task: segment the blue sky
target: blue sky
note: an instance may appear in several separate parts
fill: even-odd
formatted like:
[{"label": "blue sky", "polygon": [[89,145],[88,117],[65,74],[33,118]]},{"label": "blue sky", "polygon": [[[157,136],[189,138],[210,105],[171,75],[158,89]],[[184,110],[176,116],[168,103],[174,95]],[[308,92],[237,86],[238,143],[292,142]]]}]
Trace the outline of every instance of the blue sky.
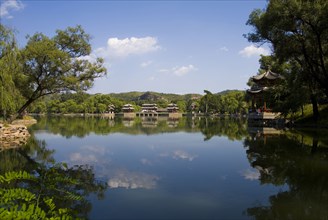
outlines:
[{"label": "blue sky", "polygon": [[259,67],[259,54],[269,54],[270,50],[266,47],[256,47],[247,41],[242,35],[249,32],[253,29],[245,24],[252,10],[257,8],[264,9],[267,3],[265,0],[249,1],[176,1],[172,0],[154,1],[110,1],[106,0],[98,1],[35,1],[1,0],[0,14],[2,23],[17,30],[17,37],[20,47],[24,46],[26,42],[25,36],[40,32],[52,37],[56,30],[79,24],[92,36],[92,45],[93,51],[89,59],[99,56],[104,57],[108,71],[108,76],[95,80],[95,86],[88,92],[93,93],[105,93],[135,91],[151,91],[182,94],[191,93],[197,93],[202,94],[205,88],[213,93],[228,89],[246,89],[248,78],[256,73]]}]

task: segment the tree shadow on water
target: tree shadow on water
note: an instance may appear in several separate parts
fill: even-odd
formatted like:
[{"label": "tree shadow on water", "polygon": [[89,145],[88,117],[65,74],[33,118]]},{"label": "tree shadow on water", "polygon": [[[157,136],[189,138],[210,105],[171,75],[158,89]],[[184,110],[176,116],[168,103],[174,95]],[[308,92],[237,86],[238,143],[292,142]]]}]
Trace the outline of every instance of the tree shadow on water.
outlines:
[{"label": "tree shadow on water", "polygon": [[322,144],[320,146],[317,136],[312,136],[313,140],[305,143],[303,136],[299,138],[284,134],[279,135],[263,136],[251,136],[244,141],[248,159],[252,167],[256,168],[260,174],[259,180],[261,184],[272,184],[277,186],[288,185],[288,190],[280,192],[269,197],[269,206],[260,205],[246,209],[246,214],[259,220],[264,219],[327,219],[328,213],[327,207],[328,201],[328,148]]},{"label": "tree shadow on water", "polygon": [[44,141],[39,141],[32,137],[29,141],[27,145],[23,147],[0,152],[0,161],[4,162],[0,169],[0,219],[87,219],[92,207],[91,203],[87,200],[87,196],[93,193],[97,194],[99,199],[103,198],[106,187],[106,183],[102,182],[96,180],[92,167],[85,165],[81,165],[69,167],[64,163],[58,163],[54,160],[53,155],[54,151],[48,150]]}]

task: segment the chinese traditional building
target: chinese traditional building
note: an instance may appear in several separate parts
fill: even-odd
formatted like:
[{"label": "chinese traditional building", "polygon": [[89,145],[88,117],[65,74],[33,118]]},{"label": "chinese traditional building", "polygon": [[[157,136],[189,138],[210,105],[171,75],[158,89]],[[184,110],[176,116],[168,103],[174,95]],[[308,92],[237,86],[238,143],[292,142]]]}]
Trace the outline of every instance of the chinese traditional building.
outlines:
[{"label": "chinese traditional building", "polygon": [[158,115],[157,111],[158,109],[156,104],[142,104],[142,108],[141,112],[136,115],[138,115],[142,117],[157,117]]},{"label": "chinese traditional building", "polygon": [[108,108],[107,109],[108,113],[114,113],[115,109],[115,106],[112,104],[108,105]]},{"label": "chinese traditional building", "polygon": [[134,109],[132,105],[130,104],[125,104],[122,108],[122,112],[125,113],[134,112]]},{"label": "chinese traditional building", "polygon": [[276,113],[272,112],[272,106],[268,106],[268,92],[270,88],[277,84],[281,80],[285,78],[279,74],[275,73],[269,70],[262,74],[251,77],[251,80],[255,83],[251,88],[246,91],[251,96],[252,102],[252,108],[250,111],[248,118],[252,121],[259,121],[264,124],[272,123],[272,119],[273,120],[277,119],[280,113]]},{"label": "chinese traditional building", "polygon": [[266,91],[268,91],[270,87],[274,86],[280,80],[284,78],[284,77],[280,75],[269,70],[262,74],[251,77],[251,79],[254,83],[254,84],[251,88],[247,90],[247,92],[252,98],[252,111],[263,112],[271,112],[271,110],[267,105],[267,100],[265,99],[265,95]]},{"label": "chinese traditional building", "polygon": [[177,112],[179,111],[178,105],[177,107],[177,104],[172,103],[167,106],[167,111],[169,114],[169,118],[178,118],[182,117],[182,113]]},{"label": "chinese traditional building", "polygon": [[167,112],[172,113],[178,112],[179,108],[178,108],[177,104],[172,103],[168,105],[167,108]]},{"label": "chinese traditional building", "polygon": [[122,107],[123,117],[126,118],[134,118],[136,115],[134,111],[134,107],[130,104],[126,104]]},{"label": "chinese traditional building", "polygon": [[156,112],[157,110],[158,109],[156,104],[142,104],[142,112]]}]

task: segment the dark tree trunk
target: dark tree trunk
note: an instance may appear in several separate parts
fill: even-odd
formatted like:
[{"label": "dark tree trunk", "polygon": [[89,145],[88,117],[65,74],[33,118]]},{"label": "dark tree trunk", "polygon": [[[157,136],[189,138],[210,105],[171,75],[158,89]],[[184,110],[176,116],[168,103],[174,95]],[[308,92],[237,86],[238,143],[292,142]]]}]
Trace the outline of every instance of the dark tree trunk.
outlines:
[{"label": "dark tree trunk", "polygon": [[311,153],[313,154],[317,151],[319,139],[318,141],[318,138],[316,134],[313,138],[312,142],[312,146]]},{"label": "dark tree trunk", "polygon": [[30,104],[36,100],[37,99],[34,99],[30,98],[17,112],[17,113],[12,116],[10,120],[10,122],[11,122],[18,118],[22,116],[22,114]]},{"label": "dark tree trunk", "polygon": [[310,97],[313,111],[313,117],[314,121],[317,121],[319,117],[319,115],[318,104],[316,96],[313,94],[312,93]]}]

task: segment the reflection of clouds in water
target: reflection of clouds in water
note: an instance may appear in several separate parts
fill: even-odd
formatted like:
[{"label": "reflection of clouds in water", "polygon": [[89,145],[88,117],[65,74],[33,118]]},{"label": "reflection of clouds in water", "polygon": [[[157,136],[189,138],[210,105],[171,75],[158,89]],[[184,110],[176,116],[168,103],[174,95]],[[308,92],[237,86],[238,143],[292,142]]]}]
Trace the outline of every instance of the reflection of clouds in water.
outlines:
[{"label": "reflection of clouds in water", "polygon": [[72,162],[76,164],[96,163],[97,162],[98,163],[104,160],[103,157],[106,153],[108,153],[106,148],[102,146],[92,146],[88,145],[86,146],[82,146],[79,150],[79,152],[75,152],[70,154],[69,157],[70,162]]},{"label": "reflection of clouds in water", "polygon": [[165,152],[164,153],[160,153],[159,156],[162,157],[168,157],[169,155],[169,153]]},{"label": "reflection of clouds in water", "polygon": [[245,179],[250,180],[258,180],[260,178],[260,174],[258,170],[252,170],[249,169],[242,171],[241,174]]},{"label": "reflection of clouds in water", "polygon": [[93,162],[97,162],[97,157],[94,155],[90,154],[86,155],[82,155],[81,153],[72,153],[70,156],[70,161],[73,162],[77,162],[83,164]]},{"label": "reflection of clouds in water", "polygon": [[149,159],[143,158],[139,161],[144,165],[152,165],[151,161],[147,160]]},{"label": "reflection of clouds in water", "polygon": [[166,152],[164,153],[162,153],[161,152],[160,157],[172,157],[172,158],[177,160],[180,159],[185,160],[192,161],[199,156],[195,155],[192,155],[185,151],[179,150],[177,150],[175,151],[174,152],[170,154]]},{"label": "reflection of clouds in water", "polygon": [[192,155],[184,151],[178,150],[173,153],[173,158],[175,159],[179,159],[192,161],[198,156],[196,155]]},{"label": "reflection of clouds in water", "polygon": [[111,188],[120,188],[120,187],[128,189],[136,189],[140,188],[147,189],[152,189],[156,187],[157,182],[156,182],[159,178],[157,176],[139,172],[133,172],[126,170],[118,170],[114,175],[108,182],[108,186]]},{"label": "reflection of clouds in water", "polygon": [[80,149],[83,150],[90,151],[98,154],[102,154],[102,156],[105,152],[106,154],[106,148],[103,146],[94,146],[86,145],[88,146],[84,146]]}]

